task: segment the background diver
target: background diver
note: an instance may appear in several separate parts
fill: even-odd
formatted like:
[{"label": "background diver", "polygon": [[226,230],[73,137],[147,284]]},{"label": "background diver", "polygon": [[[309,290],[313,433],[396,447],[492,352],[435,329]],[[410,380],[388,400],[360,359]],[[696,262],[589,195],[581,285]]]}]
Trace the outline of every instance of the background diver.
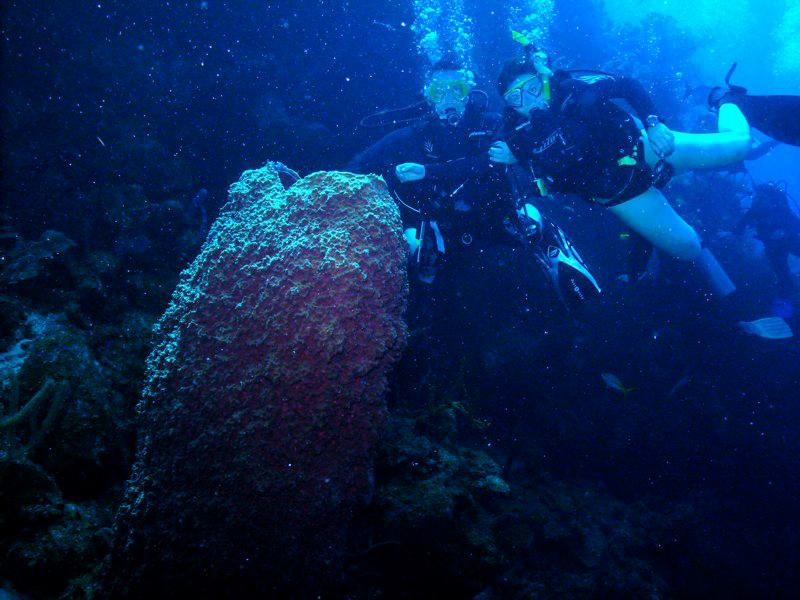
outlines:
[{"label": "background diver", "polygon": [[470,75],[452,58],[447,57],[434,65],[423,92],[429,108],[428,113],[408,126],[393,131],[352,159],[346,169],[353,172],[381,174],[399,203],[412,262],[419,280],[429,284],[434,282],[437,272],[446,257],[473,252],[488,245],[501,244],[529,247],[565,304],[571,307],[600,292],[599,286],[561,229],[543,218],[538,209],[523,196],[524,185],[510,179],[504,170],[495,168],[488,159],[487,152],[503,121],[498,114],[488,111],[486,94],[474,89]]},{"label": "background diver", "polygon": [[[553,191],[576,195],[605,206],[636,233],[663,252],[698,266],[716,295],[723,298],[733,293],[736,287],[710,251],[703,246],[696,231],[677,214],[660,190],[675,173],[695,169],[713,169],[741,161],[752,147],[748,121],[734,103],[722,103],[718,110],[718,133],[692,134],[670,130],[658,115],[648,94],[637,80],[598,73],[583,75],[551,70],[547,55],[522,39],[517,39],[525,45],[525,55],[506,63],[499,77],[498,86],[507,106],[505,141],[496,142],[490,149],[490,159],[496,163],[510,165],[520,163],[530,170],[543,194]],[[787,323],[777,316],[759,320],[756,330],[744,326],[746,331],[770,337],[787,337],[792,335]]]},{"label": "background diver", "polygon": [[788,310],[786,316],[791,316],[792,299],[796,290],[789,264],[789,254],[800,257],[800,217],[790,206],[790,198],[785,189],[774,182],[755,186],[750,207],[734,229],[734,233],[743,233],[747,227],[754,228],[756,236],[764,245],[765,256],[777,278],[779,297],[777,303]]}]

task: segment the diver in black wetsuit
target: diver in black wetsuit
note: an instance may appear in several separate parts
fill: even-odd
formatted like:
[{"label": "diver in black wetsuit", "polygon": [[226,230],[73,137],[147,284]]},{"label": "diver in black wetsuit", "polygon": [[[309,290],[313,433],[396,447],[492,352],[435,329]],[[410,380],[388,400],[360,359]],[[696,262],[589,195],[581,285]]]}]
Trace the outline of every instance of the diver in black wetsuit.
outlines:
[{"label": "diver in black wetsuit", "polygon": [[720,106],[718,117],[719,133],[691,134],[670,130],[655,113],[653,105],[643,87],[636,80],[597,73],[585,75],[564,71],[552,72],[546,54],[525,41],[525,56],[506,63],[498,80],[499,90],[507,104],[509,117],[504,141],[496,142],[489,151],[492,162],[509,165],[522,164],[536,179],[543,194],[552,191],[577,195],[605,206],[635,232],[657,248],[674,257],[697,264],[716,296],[725,297],[733,293],[736,287],[708,249],[703,247],[695,230],[674,211],[660,190],[675,172],[694,169],[713,169],[742,161],[751,147],[750,129],[746,119],[734,104],[725,103]]},{"label": "diver in black wetsuit", "polygon": [[756,236],[764,245],[766,257],[777,277],[779,294],[784,298],[790,298],[795,288],[788,262],[789,253],[800,256],[800,217],[789,207],[789,198],[785,190],[774,184],[762,184],[755,187],[751,206],[734,229],[734,233],[742,233],[747,226],[755,229]]},{"label": "diver in black wetsuit", "polygon": [[710,168],[742,159],[750,145],[749,127],[734,105],[725,105],[725,132],[716,134],[686,134],[669,130],[657,116],[649,96],[636,80],[599,74],[582,76],[563,71],[552,73],[546,63],[546,55],[532,57],[529,49],[528,56],[508,62],[499,78],[499,88],[510,110],[506,141],[496,144],[490,157],[493,161],[508,164],[519,162],[529,168],[547,190],[576,195],[603,204],[632,229],[656,247],[677,258],[695,262],[703,270],[718,295],[725,296],[734,290],[734,286],[709,251],[702,248],[698,235],[673,209],[659,190],[676,170],[699,164]]},{"label": "diver in black wetsuit", "polygon": [[392,132],[353,158],[347,166],[351,172],[380,174],[399,203],[409,246],[418,277],[423,283],[432,283],[445,257],[465,252],[474,252],[489,245],[499,244],[528,245],[551,279],[557,293],[568,306],[598,292],[600,288],[560,228],[543,219],[540,212],[525,199],[523,183],[489,161],[487,152],[502,123],[500,115],[487,111],[485,94],[473,91],[469,79],[457,63],[446,58],[435,65],[424,93],[432,109],[429,115],[418,123]]},{"label": "diver in black wetsuit", "polygon": [[758,96],[748,94],[746,89],[740,86],[730,84],[730,79],[737,65],[735,62],[728,72],[725,79],[728,90],[721,87],[712,88],[708,97],[708,102],[711,109],[715,111],[722,105],[726,103],[737,105],[752,126],[776,141],[800,147],[800,96],[794,95],[780,95]]}]

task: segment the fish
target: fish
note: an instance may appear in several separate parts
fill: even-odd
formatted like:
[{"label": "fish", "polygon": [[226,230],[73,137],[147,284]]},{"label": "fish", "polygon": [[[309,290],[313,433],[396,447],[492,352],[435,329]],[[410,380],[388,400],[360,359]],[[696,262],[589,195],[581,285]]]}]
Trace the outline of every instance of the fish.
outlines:
[{"label": "fish", "polygon": [[619,238],[622,240],[626,240],[630,239],[631,235],[630,233],[624,232],[619,234]]},{"label": "fish", "polygon": [[687,385],[691,380],[691,371],[687,371],[672,387],[668,393],[666,398],[671,398],[679,391]]},{"label": "fish", "polygon": [[626,398],[636,388],[628,388],[624,386],[618,376],[608,372],[601,373],[601,378],[608,388],[612,389],[623,394],[623,398]]}]

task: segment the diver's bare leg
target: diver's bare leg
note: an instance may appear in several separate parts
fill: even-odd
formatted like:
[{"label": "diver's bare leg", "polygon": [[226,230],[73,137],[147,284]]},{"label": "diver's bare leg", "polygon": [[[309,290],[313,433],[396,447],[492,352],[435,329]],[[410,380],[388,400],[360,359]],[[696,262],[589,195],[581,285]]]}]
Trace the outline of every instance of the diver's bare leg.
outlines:
[{"label": "diver's bare leg", "polygon": [[[720,107],[718,119],[718,133],[696,134],[674,131],[675,141],[675,151],[665,159],[677,172],[699,169],[715,169],[742,161],[747,155],[751,148],[752,141],[749,124],[740,109],[732,104],[725,104]],[[644,135],[645,159],[652,167],[659,159]]]},{"label": "diver's bare leg", "polygon": [[678,259],[693,260],[700,254],[702,249],[699,236],[691,226],[675,211],[661,192],[655,188],[651,188],[642,194],[625,202],[608,208],[629,227],[646,239],[660,250]]},{"label": "diver's bare leg", "polygon": [[705,278],[711,290],[721,298],[735,291],[735,286],[711,252],[702,246],[699,236],[691,226],[675,211],[661,192],[655,188],[651,188],[642,194],[630,200],[608,208],[628,226],[647,240],[660,250],[678,259],[689,261],[696,265]]}]

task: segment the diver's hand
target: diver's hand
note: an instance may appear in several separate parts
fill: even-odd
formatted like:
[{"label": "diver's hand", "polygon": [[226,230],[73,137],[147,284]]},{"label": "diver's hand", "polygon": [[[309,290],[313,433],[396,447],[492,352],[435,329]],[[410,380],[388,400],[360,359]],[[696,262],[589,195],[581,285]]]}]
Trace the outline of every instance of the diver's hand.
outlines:
[{"label": "diver's hand", "polygon": [[659,123],[647,129],[647,135],[651,146],[658,156],[662,159],[672,154],[675,149],[674,133],[663,123]]},{"label": "diver's hand", "polygon": [[423,180],[426,174],[424,165],[416,163],[404,163],[396,166],[395,173],[401,183]]},{"label": "diver's hand", "polygon": [[518,161],[506,143],[501,141],[497,141],[492,144],[489,150],[489,158],[492,162],[509,165],[516,164]]}]

